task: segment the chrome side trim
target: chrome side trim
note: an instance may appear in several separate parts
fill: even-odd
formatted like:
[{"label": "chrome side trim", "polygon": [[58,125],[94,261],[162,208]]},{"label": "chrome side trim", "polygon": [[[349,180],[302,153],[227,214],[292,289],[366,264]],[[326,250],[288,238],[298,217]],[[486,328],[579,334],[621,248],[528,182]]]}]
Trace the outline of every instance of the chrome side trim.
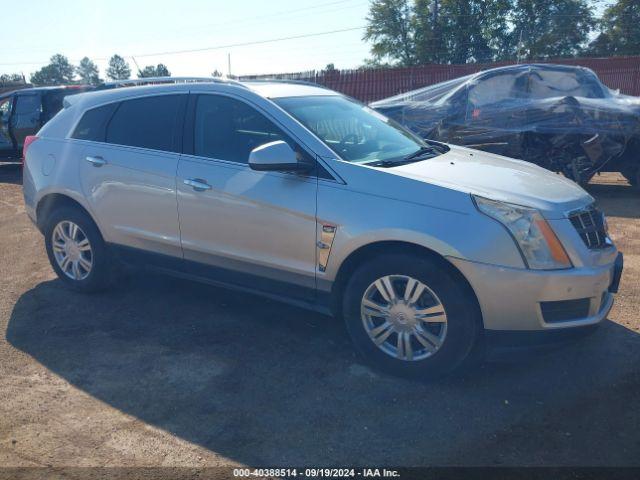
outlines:
[{"label": "chrome side trim", "polygon": [[318,262],[318,268],[320,272],[325,272],[337,228],[335,225],[327,224],[321,224],[321,228],[319,234],[319,239],[316,245],[318,250],[317,254]]}]

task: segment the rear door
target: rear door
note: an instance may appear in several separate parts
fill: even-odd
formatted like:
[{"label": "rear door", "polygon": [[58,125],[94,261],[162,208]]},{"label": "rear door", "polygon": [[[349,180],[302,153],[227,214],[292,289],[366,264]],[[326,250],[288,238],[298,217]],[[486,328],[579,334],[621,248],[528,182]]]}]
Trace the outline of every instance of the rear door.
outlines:
[{"label": "rear door", "polygon": [[41,95],[36,92],[31,93],[17,93],[14,108],[11,117],[11,133],[16,144],[17,150],[21,150],[25,137],[29,135],[35,135],[42,125],[41,121],[42,109]]},{"label": "rear door", "polygon": [[74,137],[86,143],[81,161],[81,179],[84,192],[108,242],[144,251],[182,258],[179,235],[175,182],[181,139],[182,117],[188,94],[166,94],[129,99],[88,111],[75,129]]},{"label": "rear door", "polygon": [[180,161],[177,178],[178,200],[182,246],[187,265],[198,274],[253,289],[309,300],[315,295],[315,247],[317,178],[315,174],[305,175],[277,172],[260,172],[252,170],[248,164],[249,153],[253,148],[275,140],[285,140],[302,155],[309,155],[262,110],[244,99],[218,94],[192,95],[188,116],[185,140],[185,153]]}]

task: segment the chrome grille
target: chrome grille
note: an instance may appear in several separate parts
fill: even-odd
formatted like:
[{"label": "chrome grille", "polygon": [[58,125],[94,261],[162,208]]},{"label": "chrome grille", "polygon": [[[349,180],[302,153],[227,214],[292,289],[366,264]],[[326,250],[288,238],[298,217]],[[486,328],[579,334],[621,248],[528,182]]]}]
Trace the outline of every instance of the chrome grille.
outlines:
[{"label": "chrome grille", "polygon": [[605,219],[603,213],[598,210],[595,206],[591,206],[586,209],[570,214],[569,219],[585,244],[590,249],[599,249],[604,248],[610,245],[607,232]]}]

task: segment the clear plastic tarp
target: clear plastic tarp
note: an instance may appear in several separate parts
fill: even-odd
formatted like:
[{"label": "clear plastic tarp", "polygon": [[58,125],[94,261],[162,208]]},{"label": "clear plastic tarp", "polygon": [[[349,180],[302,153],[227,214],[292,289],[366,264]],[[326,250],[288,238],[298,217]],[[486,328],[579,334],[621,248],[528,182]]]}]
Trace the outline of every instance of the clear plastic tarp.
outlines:
[{"label": "clear plastic tarp", "polygon": [[560,172],[584,184],[599,170],[621,171],[627,175],[637,175],[640,158],[640,98],[623,95],[605,87],[591,70],[581,67],[554,65],[516,65],[493,69],[426,87],[372,103],[370,106],[403,124],[424,138],[480,149],[532,162],[554,171]]}]

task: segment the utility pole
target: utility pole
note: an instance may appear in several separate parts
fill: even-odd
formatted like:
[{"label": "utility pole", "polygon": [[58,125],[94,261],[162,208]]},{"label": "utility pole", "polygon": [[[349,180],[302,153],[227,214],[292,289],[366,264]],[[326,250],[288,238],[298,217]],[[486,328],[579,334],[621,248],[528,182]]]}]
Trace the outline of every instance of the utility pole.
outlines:
[{"label": "utility pole", "polygon": [[232,76],[231,69],[231,56],[229,52],[228,54],[228,75],[226,76],[230,77]]},{"label": "utility pole", "polygon": [[439,26],[439,0],[433,0],[429,5],[429,9],[431,16],[431,29],[432,33],[431,48],[437,51],[432,54],[434,55],[431,57],[435,60],[439,59],[441,54],[437,52],[438,46],[443,44],[438,40],[442,40],[439,38],[441,34]]}]

